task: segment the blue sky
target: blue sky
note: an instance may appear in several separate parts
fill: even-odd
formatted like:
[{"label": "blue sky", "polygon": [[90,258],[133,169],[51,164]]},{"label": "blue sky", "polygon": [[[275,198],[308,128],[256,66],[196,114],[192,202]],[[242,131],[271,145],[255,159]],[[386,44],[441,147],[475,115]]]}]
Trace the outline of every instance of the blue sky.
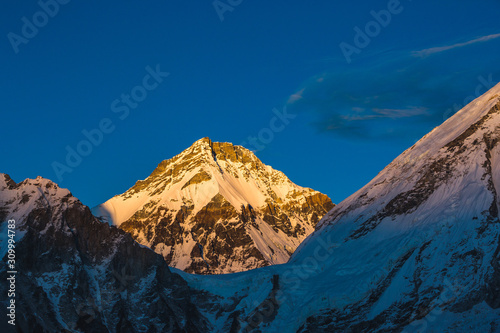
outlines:
[{"label": "blue sky", "polygon": [[[147,177],[158,163],[179,153],[201,137],[209,136],[213,141],[227,141],[253,148],[263,162],[285,172],[295,183],[325,192],[337,203],[364,185],[394,158],[463,105],[500,80],[500,67],[497,60],[500,49],[499,2],[491,0],[477,1],[331,1],[197,1],[67,1],[44,0],[27,2],[13,1],[3,2],[0,17],[1,88],[3,137],[0,172],[8,173],[17,182],[40,175],[51,179],[68,188],[85,204],[93,206],[123,192],[138,180]],[[68,148],[85,155],[67,162]],[[85,134],[92,136],[94,143],[85,144]]]}]

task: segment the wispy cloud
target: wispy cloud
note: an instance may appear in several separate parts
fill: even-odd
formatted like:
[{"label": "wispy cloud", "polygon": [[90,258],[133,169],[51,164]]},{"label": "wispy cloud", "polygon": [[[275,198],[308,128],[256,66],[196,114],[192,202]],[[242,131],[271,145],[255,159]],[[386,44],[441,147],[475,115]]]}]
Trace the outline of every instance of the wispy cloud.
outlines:
[{"label": "wispy cloud", "polygon": [[[463,99],[478,92],[483,93],[491,86],[477,80],[480,75],[491,77],[498,81],[500,71],[496,65],[497,46],[491,42],[479,55],[469,52],[451,57],[430,57],[416,61],[409,51],[388,52],[379,58],[356,67],[337,67],[331,71],[309,78],[288,99],[288,106],[295,112],[304,112],[315,115],[311,125],[318,130],[351,139],[372,140],[389,140],[405,138],[412,140],[418,138],[443,121],[455,105],[466,104]],[[491,35],[480,40],[496,38]]]},{"label": "wispy cloud", "polygon": [[451,45],[444,46],[425,49],[423,50],[413,52],[413,55],[416,56],[421,57],[425,57],[433,54],[442,52],[457,48],[458,48],[474,44],[484,42],[495,39],[500,37],[500,34],[492,34],[490,35],[484,36],[470,40],[466,42],[458,43]]},{"label": "wispy cloud", "polygon": [[303,98],[304,89],[301,89],[301,90],[289,96],[287,103],[290,104],[292,104],[297,101]]},{"label": "wispy cloud", "polygon": [[373,111],[377,113],[380,117],[385,117],[394,119],[401,118],[423,115],[427,114],[427,108],[425,107],[410,107],[412,108],[400,109],[387,109],[389,108],[384,109],[374,108]]},{"label": "wispy cloud", "polygon": [[340,118],[344,120],[351,121],[367,120],[371,119],[382,118],[387,118],[394,119],[411,117],[423,115],[427,115],[427,108],[423,107],[412,107],[404,109],[381,109],[375,108],[371,109],[372,114],[359,114],[360,111],[364,113],[365,109],[354,107],[352,110],[359,113],[357,114],[340,115]]}]

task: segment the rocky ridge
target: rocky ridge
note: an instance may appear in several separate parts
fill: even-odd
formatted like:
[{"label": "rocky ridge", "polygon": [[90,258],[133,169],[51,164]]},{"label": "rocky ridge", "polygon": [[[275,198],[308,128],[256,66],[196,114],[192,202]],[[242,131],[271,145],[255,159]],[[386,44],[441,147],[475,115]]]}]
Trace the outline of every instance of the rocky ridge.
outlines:
[{"label": "rocky ridge", "polygon": [[[82,204],[67,190],[59,188],[55,183],[43,178],[29,179],[17,184],[6,174],[0,174],[0,226],[2,238],[0,242],[0,254],[6,262],[7,247],[6,234],[8,220],[15,220],[16,296],[16,332],[153,332],[174,331],[207,332],[211,326],[199,312],[192,299],[195,293],[179,275],[172,273],[161,256],[135,242],[126,232],[98,221],[91,213],[90,209]],[[1,265],[0,277],[4,282],[11,274],[7,272],[7,265]],[[1,295],[7,295],[8,283],[1,283],[0,290]],[[2,309],[6,308],[8,300],[2,297]],[[13,327],[7,325],[3,331],[8,333]],[[2,326],[6,325],[6,320],[2,320]]]}]

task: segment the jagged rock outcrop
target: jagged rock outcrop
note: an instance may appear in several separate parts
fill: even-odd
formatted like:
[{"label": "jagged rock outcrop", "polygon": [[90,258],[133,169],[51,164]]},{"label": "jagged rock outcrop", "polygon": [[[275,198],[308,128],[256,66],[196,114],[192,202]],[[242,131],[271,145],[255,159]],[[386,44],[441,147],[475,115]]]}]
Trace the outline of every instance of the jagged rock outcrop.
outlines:
[{"label": "jagged rock outcrop", "polygon": [[[0,174],[0,228],[2,232],[0,255],[7,263],[7,250],[6,227],[9,220],[15,220],[16,298],[16,332],[207,332],[211,327],[192,300],[194,292],[179,275],[172,273],[161,256],[135,242],[128,233],[98,221],[91,213],[90,209],[73,197],[70,192],[43,178],[29,179],[17,184],[6,174]],[[8,283],[0,283],[2,309],[6,308]],[[1,265],[0,270],[0,279],[7,282],[7,265]],[[4,315],[2,325],[7,323]]]},{"label": "jagged rock outcrop", "polygon": [[93,209],[94,214],[103,220],[115,225],[131,234],[137,241],[163,255],[169,265],[191,273],[214,274],[237,272],[273,264],[285,263],[301,241],[311,233],[319,220],[334,206],[327,196],[316,191],[295,185],[284,174],[265,165],[251,152],[245,148],[227,143],[213,142],[206,137],[194,143],[190,148],[171,159],[161,162],[148,178],[138,182],[126,192],[113,198]]}]

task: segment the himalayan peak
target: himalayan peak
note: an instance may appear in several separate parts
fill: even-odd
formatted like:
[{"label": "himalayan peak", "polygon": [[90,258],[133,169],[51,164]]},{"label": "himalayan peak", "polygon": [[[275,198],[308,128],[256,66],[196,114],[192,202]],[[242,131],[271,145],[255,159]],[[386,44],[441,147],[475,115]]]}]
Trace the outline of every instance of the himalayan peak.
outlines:
[{"label": "himalayan peak", "polygon": [[268,265],[285,263],[301,242],[312,232],[319,221],[334,205],[326,195],[294,184],[284,174],[261,162],[251,151],[240,146],[224,142],[213,142],[208,138],[202,138],[180,154],[170,159],[162,161],[149,177],[139,181],[123,194],[114,197],[93,209],[94,214],[103,220],[128,232],[141,244],[149,247],[163,256],[169,265],[191,273],[208,274],[217,274],[243,271]]}]

